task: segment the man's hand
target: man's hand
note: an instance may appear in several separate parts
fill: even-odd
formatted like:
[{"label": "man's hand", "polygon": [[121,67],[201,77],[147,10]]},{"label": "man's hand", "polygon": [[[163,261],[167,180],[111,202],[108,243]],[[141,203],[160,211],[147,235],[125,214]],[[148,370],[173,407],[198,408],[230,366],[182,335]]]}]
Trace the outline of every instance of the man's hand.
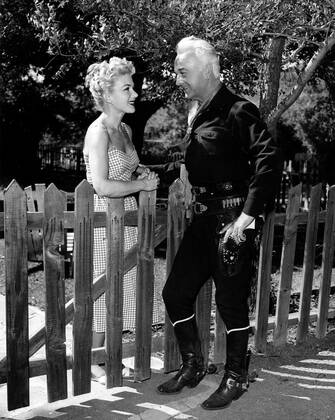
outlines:
[{"label": "man's hand", "polygon": [[242,212],[240,216],[233,222],[231,223],[227,226],[223,226],[220,232],[219,233],[221,234],[225,232],[224,241],[225,244],[227,242],[229,237],[231,236],[237,244],[238,243],[245,241],[246,237],[245,238],[244,230],[254,221],[254,217],[248,215]]},{"label": "man's hand", "polygon": [[137,178],[137,180],[142,180],[144,181],[144,185],[143,190],[147,191],[151,191],[158,188],[159,182],[160,182],[159,177],[155,172],[154,172],[148,171],[150,172],[142,172]]}]

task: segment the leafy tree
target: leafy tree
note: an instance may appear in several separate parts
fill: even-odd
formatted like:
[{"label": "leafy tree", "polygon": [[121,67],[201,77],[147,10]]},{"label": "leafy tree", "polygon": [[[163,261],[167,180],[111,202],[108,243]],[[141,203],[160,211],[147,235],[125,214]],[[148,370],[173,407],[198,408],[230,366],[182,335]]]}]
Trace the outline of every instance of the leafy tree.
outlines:
[{"label": "leafy tree", "polygon": [[80,83],[74,81],[78,74],[74,71],[68,73],[60,79],[59,74],[61,70],[61,60],[50,56],[48,52],[48,43],[39,39],[36,28],[29,19],[35,8],[33,0],[3,0],[0,16],[0,50],[1,54],[0,67],[0,135],[2,146],[2,152],[0,156],[0,184],[6,186],[13,177],[24,185],[34,182],[43,182],[39,171],[38,146],[42,137],[50,135],[54,139],[64,138],[71,142],[79,132],[78,127],[88,112],[93,113],[85,101],[86,93]]},{"label": "leafy tree", "polygon": [[[193,34],[206,39],[214,44],[220,55],[223,80],[235,90],[247,95],[260,94],[260,110],[274,132],[281,116],[297,99],[306,85],[329,58],[335,45],[334,3],[330,0],[319,1],[305,0],[197,0],[193,1],[187,0],[140,0],[136,2],[125,0],[31,0],[6,2],[5,14],[1,15],[2,22],[15,42],[7,43],[5,38],[1,40],[3,46],[8,50],[7,63],[19,63],[21,55],[15,49],[12,57],[12,45],[18,45],[20,40],[27,37],[30,43],[21,56],[29,54],[29,66],[10,80],[21,80],[29,74],[30,65],[34,65],[44,81],[42,85],[37,86],[43,100],[60,98],[65,105],[61,108],[51,101],[54,107],[46,107],[42,100],[44,110],[52,110],[54,123],[47,124],[48,131],[53,133],[57,127],[59,137],[77,127],[77,137],[81,137],[92,113],[88,106],[89,96],[83,85],[84,76],[89,63],[116,55],[126,56],[134,61],[137,68],[136,86],[141,93],[136,113],[128,118],[133,127],[137,149],[141,149],[146,121],[161,105],[169,100],[180,100],[180,94],[175,90],[173,73],[174,49],[176,44],[182,37]],[[289,77],[292,83],[289,90],[282,91]],[[24,28],[25,33],[16,34],[17,27]],[[71,115],[71,111],[76,111],[77,122]],[[35,39],[38,32],[40,40]]]},{"label": "leafy tree", "polygon": [[[101,59],[110,55],[112,51],[129,47],[143,60],[148,81],[147,95],[165,97],[173,88],[172,66],[174,55],[174,47],[179,39],[192,33],[205,38],[214,44],[222,57],[223,77],[238,90],[253,93],[258,83],[262,86],[262,105],[267,116],[276,103],[280,74],[285,68],[294,69],[298,76],[296,85],[281,102],[269,120],[276,119],[294,102],[325,56],[335,46],[334,3],[330,0],[321,3],[310,0],[256,0],[248,1],[218,0],[192,1],[141,0],[135,3],[127,0],[119,1],[102,0],[84,1],[75,1],[65,0],[60,2],[36,0],[36,11],[33,21],[43,30],[43,39],[48,40],[51,52],[56,55],[69,55],[73,58]],[[260,66],[266,66],[260,73]]]}]

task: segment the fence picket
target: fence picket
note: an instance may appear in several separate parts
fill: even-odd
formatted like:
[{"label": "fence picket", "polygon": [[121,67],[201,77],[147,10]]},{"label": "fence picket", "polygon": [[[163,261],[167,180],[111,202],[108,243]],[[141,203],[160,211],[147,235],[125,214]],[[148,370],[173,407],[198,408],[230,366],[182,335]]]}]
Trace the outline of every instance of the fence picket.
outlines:
[{"label": "fence picket", "polygon": [[35,212],[34,196],[32,188],[32,186],[27,186],[29,187],[25,187],[24,190],[26,195],[27,201],[27,210],[31,212]]},{"label": "fence picket", "polygon": [[[185,221],[185,206],[183,202],[184,198],[183,194],[185,186],[183,182],[177,178],[169,188],[169,191],[167,221],[167,250],[166,254],[167,278],[172,268],[173,261],[183,236],[186,224]],[[177,343],[172,325],[166,311],[165,316],[164,359],[164,370],[166,373],[178,369],[180,362],[180,357]]]},{"label": "fence picket", "polygon": [[16,181],[12,181],[8,188],[5,190],[4,197],[5,229],[4,233],[5,241],[5,260],[6,290],[6,336],[7,358],[7,393],[8,409],[11,410],[29,405],[29,360],[28,337],[28,286],[27,263],[27,227],[26,204],[26,196]]},{"label": "fence picket", "polygon": [[270,290],[271,282],[272,254],[274,235],[274,227],[275,213],[273,212],[267,216],[263,227],[262,236],[260,247],[258,276],[256,302],[255,329],[255,346],[258,352],[265,352],[266,348],[268,326],[269,304]]},{"label": "fence picket", "polygon": [[136,343],[135,358],[134,381],[141,381],[150,378],[151,374],[150,367],[152,332],[153,302],[154,290],[154,251],[153,236],[155,224],[156,191],[146,192],[142,191],[139,196],[138,223],[138,248],[137,269],[136,292]]},{"label": "fence picket", "polygon": [[44,202],[45,184],[43,183],[36,183],[35,186],[35,198],[36,196],[37,207],[38,211],[44,212]]},{"label": "fence picket", "polygon": [[210,328],[211,314],[212,292],[212,286],[213,282],[211,278],[203,285],[200,291],[197,298],[196,305],[196,316],[202,352],[204,359],[205,366],[207,365],[208,361],[210,341]]},{"label": "fence picket", "polygon": [[320,284],[320,288],[318,306],[318,317],[316,331],[316,335],[319,339],[325,336],[327,328],[328,311],[329,303],[331,279],[334,255],[335,241],[335,185],[329,188],[328,196],[327,211],[325,225],[323,246],[322,265],[322,276]]},{"label": "fence picket", "polygon": [[[43,236],[41,228],[36,229],[28,228],[28,261],[43,261]],[[34,213],[37,211],[42,211],[38,208],[39,207],[35,208],[35,191],[33,191],[31,186],[29,186],[24,189],[27,199],[27,210]]]},{"label": "fence picket", "polygon": [[107,241],[106,260],[106,291],[105,293],[106,301],[106,368],[107,388],[118,386],[122,386],[122,341],[123,319],[123,275],[124,253],[124,201],[122,198],[116,199],[109,198],[106,214],[106,237]]},{"label": "fence picket", "polygon": [[[67,397],[66,369],[72,368],[74,396],[90,391],[90,360],[99,363],[106,360],[107,387],[122,385],[122,356],[135,354],[135,380],[142,380],[150,377],[150,353],[161,349],[162,343],[161,337],[152,341],[151,331],[153,298],[153,274],[154,246],[164,240],[168,228],[167,275],[171,269],[173,260],[182,239],[188,218],[192,218],[191,191],[185,169],[181,176],[170,188],[168,216],[168,226],[155,226],[155,221],[166,223],[155,211],[156,193],[141,193],[138,215],[138,243],[124,254],[123,231],[126,218],[122,199],[110,199],[106,214],[93,212],[93,188],[84,180],[76,189],[75,212],[66,211],[66,196],[52,184],[45,192],[45,214],[43,214],[42,184],[34,190],[25,189],[25,194],[14,181],[5,192],[6,303],[7,307],[7,358],[0,360],[0,381],[8,383],[8,409],[18,408],[29,404],[29,377],[47,372],[49,402]],[[290,294],[298,223],[306,223],[308,219],[304,260],[304,281],[301,291],[300,318],[296,342],[305,338],[310,316],[309,312],[317,229],[319,222],[325,220],[323,259],[323,276],[320,287],[317,333],[320,338],[326,333],[329,302],[330,285],[335,244],[335,186],[330,188],[327,213],[319,211],[321,186],[313,187],[310,211],[298,214],[301,192],[301,185],[290,190],[285,224],[280,281],[274,330],[274,345],[280,345],[286,343]],[[46,284],[46,327],[41,329],[28,341],[27,264],[27,228],[42,229],[43,216],[44,260]],[[269,293],[274,224],[284,224],[284,215],[272,214],[265,224],[263,233],[258,280],[258,291],[256,305],[256,331],[255,344],[258,351],[264,351],[268,326]],[[136,343],[122,349],[123,309],[123,274],[136,265],[138,260],[136,318]],[[64,239],[64,227],[75,229],[75,298],[64,306],[64,260],[59,251]],[[205,284],[198,297],[196,305],[197,318],[203,353],[207,362],[210,339],[212,280]],[[106,351],[101,349],[91,352],[92,301],[105,292],[106,296],[107,328],[106,333]],[[93,229],[94,224],[106,225],[107,241],[107,262],[106,273],[100,276],[92,285]],[[165,350],[165,372],[179,368],[179,353],[172,326],[166,317],[164,344]],[[224,347],[224,325],[217,313],[214,358],[214,363],[221,363]],[[73,319],[73,358],[65,356],[65,325]],[[29,356],[35,353],[46,342],[46,361],[38,360],[29,364]],[[136,226],[135,213],[127,215],[131,224]],[[13,321],[20,317],[20,330]],[[34,199],[39,207],[36,213]]]},{"label": "fence picket", "polygon": [[[35,354],[45,343],[45,327],[41,327],[29,340],[29,357]],[[137,262],[137,245],[135,245],[125,253],[124,266],[123,274],[125,274],[135,266]],[[106,275],[104,273],[94,281],[92,290],[93,300],[95,300],[105,292],[106,282]],[[156,246],[162,242],[166,237],[166,225],[160,225],[155,227],[154,246]],[[74,307],[73,298],[65,305],[65,315],[66,323],[69,323],[73,319]],[[5,357],[0,360],[0,377],[3,371],[7,369],[7,357]]]},{"label": "fence picket", "polygon": [[287,209],[286,214],[286,221],[284,229],[284,235],[282,255],[281,266],[281,274],[278,291],[275,328],[273,335],[273,342],[275,346],[280,346],[286,344],[288,320],[290,297],[295,253],[297,230],[297,214],[299,210],[301,198],[301,184],[300,184],[290,189]]},{"label": "fence picket", "polygon": [[93,190],[92,186],[84,179],[75,190],[75,207],[74,246],[74,305],[73,328],[73,365],[72,369],[73,389],[73,395],[78,395],[90,392],[91,388],[91,358],[92,336],[93,298],[92,297],[93,269],[93,213],[94,209]]},{"label": "fence picket", "polygon": [[217,308],[216,306],[215,321],[215,334],[214,349],[214,353],[213,362],[216,364],[225,364],[226,360],[226,342],[225,325],[221,317]]},{"label": "fence picket", "polygon": [[44,196],[44,216],[43,235],[44,243],[43,247],[46,290],[46,351],[47,373],[48,397],[49,402],[67,398],[66,350],[65,347],[65,305],[64,274],[64,257],[58,252],[64,241],[64,211],[66,207],[66,196],[56,188],[54,184],[50,184],[46,190]]},{"label": "fence picket", "polygon": [[322,188],[322,184],[314,185],[311,191],[311,196],[310,205],[308,213],[308,219],[306,231],[306,235],[304,255],[303,274],[303,281],[301,285],[299,313],[299,321],[297,330],[296,341],[298,343],[302,343],[306,338],[308,331],[311,297],[313,281],[315,257],[315,249],[316,245],[319,220],[320,204]]}]

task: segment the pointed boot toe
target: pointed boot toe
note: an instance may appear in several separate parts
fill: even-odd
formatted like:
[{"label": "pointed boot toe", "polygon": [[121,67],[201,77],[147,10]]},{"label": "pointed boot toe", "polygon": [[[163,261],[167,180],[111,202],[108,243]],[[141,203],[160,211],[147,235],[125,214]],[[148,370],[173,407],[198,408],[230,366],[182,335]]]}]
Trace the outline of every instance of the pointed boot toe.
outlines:
[{"label": "pointed boot toe", "polygon": [[242,384],[234,374],[228,373],[224,377],[220,385],[216,391],[206,400],[201,404],[201,408],[208,410],[215,410],[227,408],[231,403],[233,401],[238,399],[244,392]]}]

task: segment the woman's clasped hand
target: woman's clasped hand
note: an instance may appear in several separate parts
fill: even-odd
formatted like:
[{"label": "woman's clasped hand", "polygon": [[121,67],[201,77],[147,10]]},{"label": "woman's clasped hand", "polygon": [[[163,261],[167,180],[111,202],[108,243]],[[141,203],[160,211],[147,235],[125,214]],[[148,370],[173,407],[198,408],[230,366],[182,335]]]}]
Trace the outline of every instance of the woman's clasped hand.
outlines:
[{"label": "woman's clasped hand", "polygon": [[[156,173],[149,170],[147,170],[142,172],[142,173],[138,175],[137,179],[143,181],[143,188],[141,188],[145,191],[151,191],[157,189],[159,184],[159,178],[157,174]],[[144,168],[147,169],[149,168]]]}]

